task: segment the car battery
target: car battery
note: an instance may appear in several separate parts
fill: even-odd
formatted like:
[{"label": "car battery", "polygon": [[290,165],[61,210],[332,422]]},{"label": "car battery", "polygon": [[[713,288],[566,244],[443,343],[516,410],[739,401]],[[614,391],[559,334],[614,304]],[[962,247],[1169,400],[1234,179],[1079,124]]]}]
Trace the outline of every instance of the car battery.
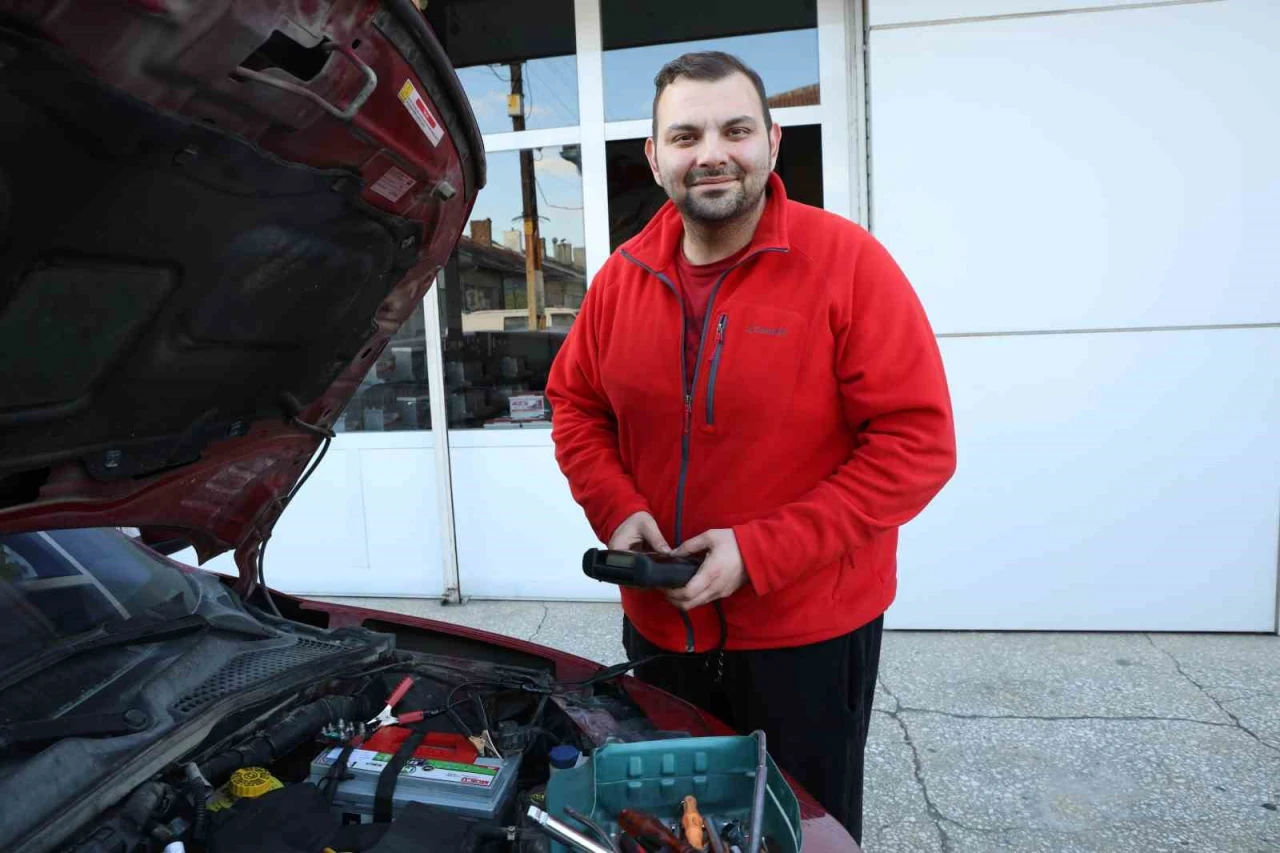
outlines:
[{"label": "car battery", "polygon": [[[408,803],[417,802],[474,817],[494,819],[499,816],[509,803],[514,792],[520,761],[518,753],[503,759],[478,757],[473,749],[429,743],[418,748],[400,771],[392,799],[392,813],[396,813]],[[335,811],[356,816],[362,821],[372,820],[379,778],[394,756],[395,747],[387,744],[387,751],[380,750],[378,743],[371,741],[365,748],[353,750],[348,760],[346,776],[337,786],[333,801]],[[309,782],[319,785],[342,753],[340,746],[325,751],[312,762]]]}]

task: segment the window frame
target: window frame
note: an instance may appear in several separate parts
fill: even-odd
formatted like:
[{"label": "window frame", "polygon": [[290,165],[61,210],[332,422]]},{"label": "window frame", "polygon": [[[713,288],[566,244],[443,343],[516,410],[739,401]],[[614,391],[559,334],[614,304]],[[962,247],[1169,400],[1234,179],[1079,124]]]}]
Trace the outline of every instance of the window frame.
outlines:
[{"label": "window frame", "polygon": [[[781,126],[819,125],[821,134],[824,208],[869,226],[865,49],[865,0],[817,0],[820,105],[774,109],[773,117]],[[605,122],[602,15],[599,3],[611,0],[574,0],[579,122],[578,126],[483,134],[486,153],[575,144],[580,146],[582,169],[582,196],[587,289],[609,255],[610,242],[606,142],[647,138],[651,122],[644,120]],[[433,425],[447,425],[426,433],[435,452],[445,580],[445,600],[457,603],[462,600],[454,519],[451,449],[530,448],[531,452],[546,453],[552,446],[550,429],[491,430],[448,428],[446,405],[440,307],[434,287],[425,296],[428,371]]]}]

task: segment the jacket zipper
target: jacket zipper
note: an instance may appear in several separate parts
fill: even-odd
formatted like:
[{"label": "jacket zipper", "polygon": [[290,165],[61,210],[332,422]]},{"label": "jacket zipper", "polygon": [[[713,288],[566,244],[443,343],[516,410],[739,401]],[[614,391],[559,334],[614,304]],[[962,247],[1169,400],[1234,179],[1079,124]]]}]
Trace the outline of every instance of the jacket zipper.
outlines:
[{"label": "jacket zipper", "polygon": [[714,409],[716,380],[724,343],[724,339],[727,322],[727,314],[721,314],[717,322],[716,333],[716,341],[711,362],[708,384],[706,407],[706,419],[708,425],[714,425]]},{"label": "jacket zipper", "polygon": [[[686,363],[683,332],[686,321],[684,305],[679,289],[669,278],[638,260],[624,249],[620,250],[620,254],[629,261],[653,275],[665,284],[675,296],[681,312],[680,358],[682,387],[685,414],[682,434],[680,467],[678,479],[674,523],[674,546],[679,547],[683,542],[683,508],[690,453],[693,391],[696,387],[710,319],[720,287],[728,274],[758,255],[768,252],[784,253],[789,250],[782,248],[767,248],[750,253],[733,266],[723,272],[713,286],[708,302],[698,349],[692,382],[688,381],[688,367]],[[687,637],[686,652],[691,653],[696,650],[691,620],[681,611],[685,619]]]}]

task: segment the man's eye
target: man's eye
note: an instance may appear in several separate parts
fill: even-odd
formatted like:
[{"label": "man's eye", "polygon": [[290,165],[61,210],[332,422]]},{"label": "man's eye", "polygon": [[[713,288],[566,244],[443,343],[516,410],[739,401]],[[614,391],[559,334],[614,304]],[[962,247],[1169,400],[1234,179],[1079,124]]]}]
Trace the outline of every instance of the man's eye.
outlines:
[{"label": "man's eye", "polygon": [[733,128],[729,130],[729,135],[739,137],[747,135],[750,132],[745,128]]}]

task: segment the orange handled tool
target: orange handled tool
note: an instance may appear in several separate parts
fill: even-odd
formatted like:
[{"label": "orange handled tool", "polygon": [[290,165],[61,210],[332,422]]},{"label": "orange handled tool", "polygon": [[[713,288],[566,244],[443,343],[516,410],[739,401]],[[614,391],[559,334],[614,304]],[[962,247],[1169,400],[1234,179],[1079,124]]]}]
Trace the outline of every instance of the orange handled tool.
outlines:
[{"label": "orange handled tool", "polygon": [[699,850],[703,849],[705,845],[705,824],[701,815],[698,811],[696,799],[691,795],[685,797],[682,802],[683,814],[681,822],[684,832],[685,838],[689,845]]},{"label": "orange handled tool", "polygon": [[654,842],[666,846],[679,853],[700,853],[689,844],[678,838],[663,822],[653,815],[624,808],[618,815],[618,823],[622,831],[638,840]]}]

